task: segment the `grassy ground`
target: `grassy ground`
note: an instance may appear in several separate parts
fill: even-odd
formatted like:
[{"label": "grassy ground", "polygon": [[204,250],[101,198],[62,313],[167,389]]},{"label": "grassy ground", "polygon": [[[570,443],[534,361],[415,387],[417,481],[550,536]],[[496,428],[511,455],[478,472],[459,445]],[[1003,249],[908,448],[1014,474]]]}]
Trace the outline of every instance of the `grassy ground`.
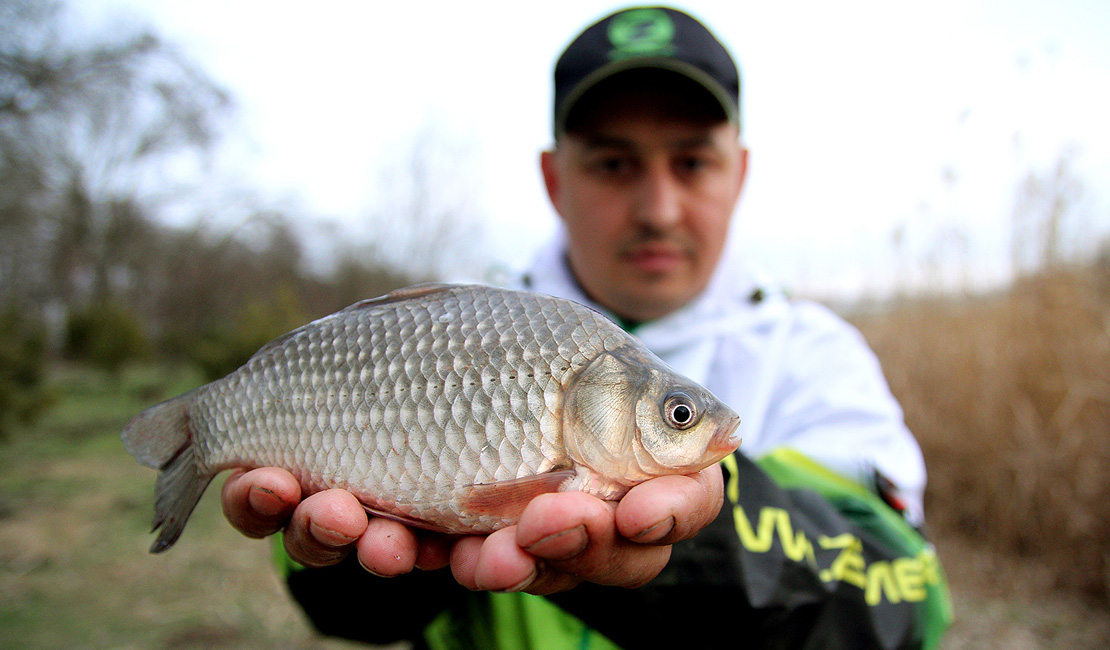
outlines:
[{"label": "grassy ground", "polygon": [[1001,555],[967,539],[958,537],[937,539],[939,554],[949,580],[954,601],[955,621],[944,640],[940,650],[1104,650],[1110,646],[1110,612],[1070,591],[1053,588],[1054,571],[1051,565],[1036,560]]},{"label": "grassy ground", "polygon": [[315,636],[285,596],[282,585],[268,563],[269,544],[240,537],[222,520],[216,488],[208,491],[179,545],[161,556],[147,554],[154,472],[140,466],[123,451],[118,436],[125,419],[156,400],[188,388],[197,378],[185,374],[167,382],[159,372],[133,372],[117,383],[91,372],[67,368],[56,376],[64,399],[36,428],[19,432],[0,451],[0,646],[25,649],[72,648],[244,649],[249,648],[345,648],[343,643],[324,643]]},{"label": "grassy ground", "polygon": [[[122,449],[117,436],[126,418],[152,403],[187,389],[198,381],[194,376],[151,369],[131,372],[118,382],[82,369],[67,368],[54,374],[62,399],[44,420],[0,446],[0,646],[25,649],[88,648],[189,650],[202,648],[229,650],[253,648],[342,650],[356,646],[317,638],[290,602],[271,566],[267,542],[242,538],[223,521],[214,484],[194,515],[181,541],[164,555],[152,556],[145,551],[152,540],[149,530],[154,471],[138,466]],[[957,621],[943,648],[1091,649],[1108,647],[1110,624],[1107,615],[1062,592],[1040,589],[1046,569],[1027,562],[1017,563],[959,539],[939,539],[939,547],[955,592]]]}]

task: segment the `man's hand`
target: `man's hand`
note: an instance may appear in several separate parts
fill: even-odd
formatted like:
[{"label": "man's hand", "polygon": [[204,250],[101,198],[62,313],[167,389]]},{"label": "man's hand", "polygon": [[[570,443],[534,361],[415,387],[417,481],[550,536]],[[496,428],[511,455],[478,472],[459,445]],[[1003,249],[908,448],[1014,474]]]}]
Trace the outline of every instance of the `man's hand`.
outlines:
[{"label": "man's hand", "polygon": [[336,564],[355,549],[362,566],[376,575],[393,576],[409,572],[414,568],[431,569],[446,567],[449,557],[451,538],[412,529],[394,521],[375,517],[368,520],[364,508],[353,495],[343,490],[328,490],[310,495],[302,501],[299,483],[289,472],[275,468],[261,468],[232,474],[225,482],[222,492],[224,514],[234,527],[249,537],[263,537],[285,529],[284,544],[290,557],[305,566],[318,567]]},{"label": "man's hand", "polygon": [[235,473],[224,483],[223,508],[230,523],[248,536],[261,537],[285,529],[285,546],[291,557],[306,566],[325,566],[338,562],[354,549],[362,566],[378,576],[395,576],[417,569],[435,569],[450,565],[457,582],[470,589],[548,594],[566,590],[584,581],[632,588],[646,584],[662,570],[670,557],[670,544],[693,536],[716,517],[723,500],[722,475],[717,465],[692,475],[660,477],[635,486],[619,503],[606,502],[580,492],[551,493],[536,498],[526,507],[518,524],[484,536],[453,537],[420,531],[391,520],[375,517],[368,520],[356,497],[342,490],[326,490],[301,500],[298,481],[285,470],[267,468]]}]

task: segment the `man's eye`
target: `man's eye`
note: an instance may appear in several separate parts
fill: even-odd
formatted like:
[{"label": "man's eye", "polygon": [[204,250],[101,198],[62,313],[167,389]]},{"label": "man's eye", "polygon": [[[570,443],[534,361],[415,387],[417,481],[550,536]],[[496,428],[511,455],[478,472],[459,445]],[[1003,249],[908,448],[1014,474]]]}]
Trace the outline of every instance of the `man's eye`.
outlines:
[{"label": "man's eye", "polygon": [[708,167],[708,161],[701,157],[690,156],[681,158],[677,162],[678,170],[684,172],[696,172]]},{"label": "man's eye", "polygon": [[599,172],[610,175],[623,173],[629,170],[631,166],[627,159],[616,157],[607,157],[596,160],[593,166]]}]

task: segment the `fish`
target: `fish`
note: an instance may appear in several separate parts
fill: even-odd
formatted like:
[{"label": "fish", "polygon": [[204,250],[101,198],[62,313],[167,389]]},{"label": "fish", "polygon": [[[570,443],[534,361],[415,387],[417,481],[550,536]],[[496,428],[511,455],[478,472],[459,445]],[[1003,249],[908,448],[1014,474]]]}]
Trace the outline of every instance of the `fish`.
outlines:
[{"label": "fish", "polygon": [[515,523],[531,498],[547,492],[577,490],[617,502],[632,486],[659,475],[695,473],[737,449],[739,416],[704,387],[679,374],[603,314],[573,301],[531,292],[470,284],[423,284],[364,300],[276,338],[229,375],[144,410],[124,425],[123,447],[143,465],[156,469],[152,554],[172,547],[212,478],[232,468],[281,467],[295,475],[306,494],[337,487],[355,494],[370,515],[386,517],[423,529],[453,534],[484,534]]}]

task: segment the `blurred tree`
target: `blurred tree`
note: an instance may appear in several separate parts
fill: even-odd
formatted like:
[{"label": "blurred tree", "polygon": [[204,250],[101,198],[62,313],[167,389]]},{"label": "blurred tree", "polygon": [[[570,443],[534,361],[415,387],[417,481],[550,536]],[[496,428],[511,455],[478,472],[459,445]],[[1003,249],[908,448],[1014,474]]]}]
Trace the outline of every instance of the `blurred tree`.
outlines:
[{"label": "blurred tree", "polygon": [[399,148],[396,160],[390,163],[383,174],[375,208],[368,218],[371,229],[371,257],[377,265],[401,270],[410,276],[426,280],[459,277],[482,278],[493,257],[479,245],[482,240],[481,210],[475,200],[480,179],[472,144],[460,141],[435,120],[426,123],[407,144]]},{"label": "blurred tree", "polygon": [[35,305],[45,300],[79,308],[100,300],[146,294],[142,281],[158,244],[148,216],[159,198],[171,197],[174,173],[188,156],[201,156],[214,141],[222,118],[231,104],[227,94],[157,36],[147,32],[95,37],[65,32],[63,4],[33,0],[0,0],[0,132],[0,288],[0,297],[6,304]]},{"label": "blurred tree", "polygon": [[[451,215],[466,211],[457,153],[444,152],[441,139],[423,135],[399,169],[390,204],[377,244],[355,255],[347,234],[337,233],[331,275],[310,273],[304,248],[306,217],[271,208],[253,192],[236,186],[213,193],[202,168],[212,155],[231,105],[228,95],[171,46],[145,30],[122,30],[112,35],[90,35],[68,18],[63,1],[0,0],[0,251],[0,306],[31,314],[61,340],[67,323],[70,353],[111,367],[131,357],[100,336],[109,331],[140,354],[148,343],[186,359],[227,359],[209,365],[225,367],[273,336],[347,304],[409,283],[413,275],[394,270],[402,265],[422,268],[421,277],[433,277],[447,249],[464,250],[470,231]],[[193,219],[190,225],[174,228],[164,224],[165,213]],[[228,355],[212,353],[213,340],[225,351]]]},{"label": "blurred tree", "polygon": [[353,250],[347,249],[339,254],[339,258],[329,279],[329,284],[333,294],[330,299],[331,305],[335,308],[352,304],[361,300],[378,296],[413,283],[414,278],[399,271],[384,267],[376,266]]},{"label": "blurred tree", "polygon": [[303,269],[301,244],[287,217],[274,211],[249,217],[236,231],[225,232],[199,222],[188,229],[164,233],[167,243],[162,254],[160,275],[164,284],[157,293],[151,316],[153,331],[165,350],[181,358],[195,358],[198,340],[226,327],[243,309],[245,305],[264,296],[272,300],[280,290],[292,292],[298,302],[313,288]]}]

